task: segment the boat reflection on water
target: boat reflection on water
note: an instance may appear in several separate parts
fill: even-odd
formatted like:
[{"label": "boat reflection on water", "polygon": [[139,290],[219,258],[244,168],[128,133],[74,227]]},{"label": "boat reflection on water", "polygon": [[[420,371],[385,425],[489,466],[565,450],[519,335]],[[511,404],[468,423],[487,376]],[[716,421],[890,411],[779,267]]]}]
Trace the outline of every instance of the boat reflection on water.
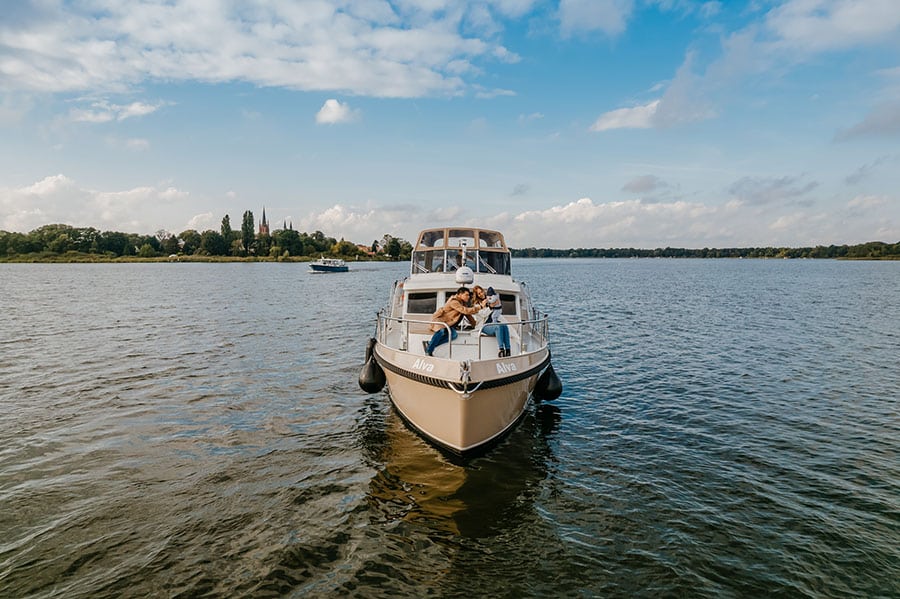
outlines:
[{"label": "boat reflection on water", "polygon": [[377,423],[368,430],[366,446],[377,472],[370,483],[368,498],[371,517],[384,523],[401,521],[437,532],[473,538],[492,536],[521,523],[526,514],[533,511],[533,498],[539,491],[540,483],[546,476],[550,450],[548,439],[558,427],[559,409],[543,403],[526,411],[517,429],[504,441],[482,457],[465,459],[439,450],[411,431],[393,408],[386,414],[369,413]]}]

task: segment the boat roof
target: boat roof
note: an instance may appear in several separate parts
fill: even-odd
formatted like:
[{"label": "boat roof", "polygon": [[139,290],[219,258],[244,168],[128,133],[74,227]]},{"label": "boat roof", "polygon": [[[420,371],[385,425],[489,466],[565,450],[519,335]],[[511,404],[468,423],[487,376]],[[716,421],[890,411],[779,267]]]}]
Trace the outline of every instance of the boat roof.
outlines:
[{"label": "boat roof", "polygon": [[503,235],[497,231],[485,229],[468,227],[447,227],[443,228],[427,229],[420,232],[414,250],[423,251],[452,248],[456,249],[463,248],[483,250],[508,252]]},{"label": "boat roof", "polygon": [[453,273],[429,273],[410,276],[403,280],[405,290],[424,291],[436,291],[441,290],[455,292],[459,287],[464,286],[469,288],[478,285],[485,289],[492,287],[498,292],[517,293],[521,291],[521,285],[508,275],[499,275],[476,273],[472,283],[461,283],[456,280]]},{"label": "boat roof", "polygon": [[444,227],[424,230],[419,233],[415,247],[411,255],[410,270],[411,276],[418,276],[423,274],[461,272],[464,266],[474,273],[484,273],[510,275],[510,252],[501,233],[497,231],[472,227]]}]

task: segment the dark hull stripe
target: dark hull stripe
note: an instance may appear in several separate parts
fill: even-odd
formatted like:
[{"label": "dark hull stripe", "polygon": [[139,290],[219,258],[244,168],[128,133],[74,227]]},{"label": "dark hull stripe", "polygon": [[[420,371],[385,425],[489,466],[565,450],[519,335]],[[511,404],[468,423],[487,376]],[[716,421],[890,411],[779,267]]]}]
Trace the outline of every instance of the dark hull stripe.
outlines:
[{"label": "dark hull stripe", "polygon": [[[374,355],[378,364],[383,368],[391,371],[405,378],[411,379],[424,384],[441,388],[451,389],[451,384],[460,385],[455,381],[448,381],[427,376],[400,368],[381,357],[376,350]],[[500,387],[526,379],[541,372],[550,363],[550,356],[549,351],[546,358],[538,365],[526,371],[498,379],[492,379],[484,381],[478,390]],[[470,381],[469,388],[475,387],[479,381]]]}]

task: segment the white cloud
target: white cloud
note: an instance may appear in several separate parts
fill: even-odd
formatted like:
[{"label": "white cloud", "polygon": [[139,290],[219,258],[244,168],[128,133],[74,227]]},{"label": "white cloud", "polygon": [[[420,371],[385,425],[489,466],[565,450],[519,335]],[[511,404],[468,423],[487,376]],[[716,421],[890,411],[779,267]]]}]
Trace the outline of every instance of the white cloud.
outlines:
[{"label": "white cloud", "polygon": [[116,137],[107,137],[106,140],[108,145],[113,148],[123,148],[132,152],[142,152],[147,150],[150,148],[150,144],[149,140],[142,138],[131,138],[123,139]]},{"label": "white cloud", "polygon": [[[695,57],[694,52],[689,52],[680,66],[673,79],[665,88],[665,92],[661,98],[644,105],[614,110],[603,114],[590,127],[590,131],[599,132],[616,129],[638,129],[663,128],[710,118],[716,113],[704,96],[708,82],[694,73],[693,68]],[[654,89],[661,87],[654,84]]]},{"label": "white cloud", "polygon": [[371,239],[379,239],[387,233],[409,240],[417,232],[412,224],[422,215],[418,209],[406,206],[353,208],[338,204],[319,212],[311,212],[294,223],[294,229],[310,232],[318,230],[338,239],[342,238],[363,243]]},{"label": "white cloud", "polygon": [[200,232],[211,229],[216,230],[219,223],[216,219],[212,212],[206,212],[192,216],[188,221],[184,230],[192,229]]},{"label": "white cloud", "polygon": [[118,111],[116,118],[120,121],[131,117],[142,116],[153,113],[163,105],[161,104],[152,105],[141,102],[134,102],[125,106],[117,107]]},{"label": "white cloud", "polygon": [[490,0],[489,4],[499,13],[514,18],[523,16],[527,13],[538,3],[537,0]]},{"label": "white cloud", "polygon": [[806,217],[803,213],[796,212],[794,213],[780,216],[777,218],[769,225],[771,230],[779,232],[788,231],[792,229],[795,229],[803,223]]},{"label": "white cloud", "polygon": [[808,208],[795,203],[783,207],[734,202],[723,204],[707,204],[682,200],[650,203],[636,200],[597,203],[587,198],[538,210],[488,215],[475,215],[456,206],[427,210],[411,206],[380,207],[373,205],[361,208],[338,205],[308,215],[294,224],[295,229],[309,231],[320,230],[331,236],[364,243],[388,233],[411,241],[422,227],[460,225],[495,228],[503,232],[511,247],[679,247],[794,246],[836,243],[859,243],[875,239],[900,239],[900,201],[891,205],[888,198],[872,198],[851,200],[855,218],[848,222],[845,205],[831,210]]},{"label": "white cloud", "polygon": [[[99,3],[63,3],[48,10],[0,23],[0,86],[9,91],[70,92],[77,91],[122,92],[145,80],[222,82],[243,81],[259,85],[310,91],[335,91],[380,97],[415,97],[459,94],[467,84],[458,76],[480,60],[515,62],[519,56],[495,41],[497,36],[488,32],[483,39],[464,31],[467,13],[483,12],[484,3],[400,2],[295,3],[291,2],[176,2],[105,0]],[[504,0],[489,4],[494,15],[519,18],[534,5],[532,1]],[[77,115],[84,119],[101,119],[103,111]]]},{"label": "white cloud", "polygon": [[707,87],[711,84],[695,74],[693,67],[695,56],[694,52],[689,52],[680,66],[674,78],[666,89],[656,111],[652,116],[652,122],[655,127],[663,128],[691,122],[709,119],[715,116],[715,111],[705,97],[711,90]]},{"label": "white cloud", "polygon": [[[678,200],[652,203],[640,200],[595,202],[589,198],[520,213],[473,214],[472,210],[453,205],[427,209],[417,205],[380,205],[373,203],[360,207],[339,204],[309,212],[300,219],[288,219],[296,230],[311,232],[319,230],[331,236],[365,244],[388,233],[411,241],[423,227],[459,225],[484,226],[503,231],[512,247],[723,247],[767,245],[790,246],[836,243],[858,243],[875,239],[893,241],[900,239],[900,198],[872,195],[855,197],[832,209],[805,207],[795,201],[787,204],[732,201],[722,205]],[[90,190],[61,174],[15,189],[0,189],[0,229],[25,232],[50,222],[137,233],[151,233],[161,228],[172,231],[218,229],[223,213],[241,213],[240,199],[230,195],[215,209],[200,213],[189,212],[190,193],[170,185],[143,186],[121,191]],[[754,185],[791,197],[810,187],[791,178],[761,180]],[[280,227],[282,217],[271,219]]]},{"label": "white cloud", "polygon": [[73,180],[62,174],[47,177],[33,184],[18,188],[0,188],[0,229],[25,232],[46,224],[61,223],[76,226],[89,226],[101,229],[143,233],[155,231],[161,227],[169,228],[172,224],[160,220],[168,220],[167,209],[182,206],[189,198],[191,194],[173,187],[144,186],[122,191],[100,191],[81,187]]},{"label": "white cloud", "polygon": [[617,109],[603,114],[590,126],[590,131],[599,132],[610,130],[627,128],[636,129],[645,129],[653,127],[653,121],[660,103],[659,99],[645,105],[628,108]]},{"label": "white cloud", "polygon": [[517,121],[521,124],[524,124],[540,120],[544,118],[544,114],[537,112],[529,114],[520,114]]},{"label": "white cloud", "polygon": [[411,240],[421,228],[436,226],[463,225],[498,228],[505,234],[508,242],[515,247],[537,246],[554,247],[609,247],[613,245],[625,245],[639,247],[656,247],[660,245],[673,245],[680,240],[682,245],[692,246],[689,235],[711,238],[723,230],[717,219],[733,211],[727,208],[712,208],[699,204],[680,202],[668,204],[650,204],[634,201],[596,204],[587,197],[577,201],[541,210],[526,211],[517,214],[503,213],[490,216],[476,216],[458,206],[450,206],[427,210],[406,206],[387,208],[374,206],[358,209],[337,205],[320,212],[314,212],[294,224],[296,228],[307,231],[320,230],[331,236],[363,242],[389,233]]},{"label": "white cloud", "polygon": [[520,248],[523,244],[552,247],[616,247],[620,246],[653,247],[682,244],[689,235],[699,243],[720,233],[721,229],[715,221],[717,216],[723,209],[682,201],[667,203],[647,203],[637,200],[595,203],[588,197],[577,201],[543,210],[529,211],[513,216],[509,225],[508,242]]},{"label": "white cloud", "polygon": [[144,151],[149,149],[150,145],[149,141],[145,139],[139,138],[130,138],[125,141],[125,145],[129,150],[136,151]]},{"label": "white cloud", "polygon": [[634,7],[634,0],[560,0],[559,7],[559,18],[563,35],[568,35],[600,31],[610,36],[615,36],[623,32]]},{"label": "white cloud", "polygon": [[[893,0],[790,0],[768,10],[761,20],[755,20],[745,27],[722,38],[720,55],[702,68],[694,67],[699,60],[694,50],[687,51],[684,61],[665,89],[663,96],[655,103],[612,111],[601,116],[591,129],[597,131],[619,128],[659,128],[714,118],[718,113],[716,106],[727,101],[729,95],[740,96],[745,81],[761,77],[773,81],[791,70],[824,54],[886,44],[893,49],[900,30],[900,3]],[[867,135],[896,136],[900,131],[900,111],[894,98],[877,107],[860,123],[837,134],[836,139],[841,140]],[[656,0],[662,10],[676,9],[689,12],[695,8],[679,0]],[[711,16],[718,12],[718,4],[700,6],[700,15]],[[881,71],[882,76],[893,77],[894,71],[889,68]]]},{"label": "white cloud", "polygon": [[847,203],[848,208],[860,210],[878,209],[888,204],[889,201],[887,196],[882,196],[863,195],[859,196],[856,196]]},{"label": "white cloud", "polygon": [[351,109],[348,104],[344,104],[337,100],[333,99],[327,99],[316,115],[316,122],[320,124],[336,124],[353,122],[359,119],[360,115],[359,111]]},{"label": "white cloud", "polygon": [[900,26],[900,5],[894,0],[792,0],[774,8],[767,14],[766,27],[775,38],[774,45],[781,50],[787,49],[802,54],[810,54],[881,42],[895,36]]},{"label": "white cloud", "polygon": [[122,121],[129,118],[144,116],[152,113],[163,107],[164,103],[151,104],[136,102],[126,105],[113,104],[106,101],[97,101],[92,103],[90,109],[77,108],[70,110],[69,117],[73,122],[104,123],[114,121]]},{"label": "white cloud", "polygon": [[507,97],[516,96],[515,92],[511,90],[501,89],[498,88],[489,90],[481,88],[480,86],[476,86],[476,97],[480,99],[491,99],[497,97]]}]

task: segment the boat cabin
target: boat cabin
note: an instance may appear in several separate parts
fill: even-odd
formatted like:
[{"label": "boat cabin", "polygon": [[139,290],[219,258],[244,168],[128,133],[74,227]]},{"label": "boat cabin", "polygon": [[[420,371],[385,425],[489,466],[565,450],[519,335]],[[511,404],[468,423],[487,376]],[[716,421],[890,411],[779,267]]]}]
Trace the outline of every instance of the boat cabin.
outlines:
[{"label": "boat cabin", "polygon": [[475,273],[484,273],[504,275],[510,275],[510,254],[502,234],[496,231],[481,229],[451,228],[422,230],[413,251],[410,274],[453,272],[463,266],[467,266]]}]

